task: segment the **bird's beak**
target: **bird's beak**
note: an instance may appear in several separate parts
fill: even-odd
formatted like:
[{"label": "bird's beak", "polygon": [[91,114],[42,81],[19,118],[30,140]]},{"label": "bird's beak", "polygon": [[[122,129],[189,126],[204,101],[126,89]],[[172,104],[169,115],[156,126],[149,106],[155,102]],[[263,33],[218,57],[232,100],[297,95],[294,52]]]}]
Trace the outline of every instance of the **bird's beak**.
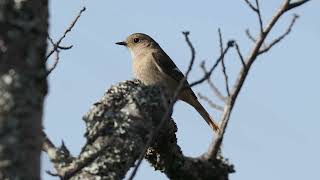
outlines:
[{"label": "bird's beak", "polygon": [[128,44],[126,42],[122,41],[121,42],[117,42],[114,44],[126,46]]}]

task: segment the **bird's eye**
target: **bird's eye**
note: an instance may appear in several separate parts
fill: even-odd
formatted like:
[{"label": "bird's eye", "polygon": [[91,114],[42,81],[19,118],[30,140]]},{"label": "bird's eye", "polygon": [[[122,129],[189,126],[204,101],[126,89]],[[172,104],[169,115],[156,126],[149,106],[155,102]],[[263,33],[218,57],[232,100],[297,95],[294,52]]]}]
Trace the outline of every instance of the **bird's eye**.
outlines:
[{"label": "bird's eye", "polygon": [[140,41],[139,38],[134,38],[133,42],[134,40],[134,43],[138,43]]}]

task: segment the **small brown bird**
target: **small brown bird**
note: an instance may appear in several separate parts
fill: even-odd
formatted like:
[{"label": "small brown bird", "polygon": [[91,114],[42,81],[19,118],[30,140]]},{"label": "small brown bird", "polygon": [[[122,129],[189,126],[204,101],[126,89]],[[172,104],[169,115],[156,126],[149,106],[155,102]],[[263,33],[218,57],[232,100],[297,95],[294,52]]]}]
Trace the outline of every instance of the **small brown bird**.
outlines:
[{"label": "small brown bird", "polygon": [[[184,77],[183,73],[180,71],[171,59],[162,49],[157,42],[147,35],[142,33],[134,33],[126,38],[126,40],[121,42],[117,42],[116,44],[126,46],[129,50],[131,54],[133,61],[133,68],[134,76],[145,84],[148,85],[159,85],[167,88],[168,91],[172,96],[178,87],[180,82]],[[219,129],[219,127],[210,116],[198,100],[196,96],[190,87],[188,82],[185,82],[185,88],[178,94],[178,99],[183,101],[193,106],[210,126],[216,133]]]}]

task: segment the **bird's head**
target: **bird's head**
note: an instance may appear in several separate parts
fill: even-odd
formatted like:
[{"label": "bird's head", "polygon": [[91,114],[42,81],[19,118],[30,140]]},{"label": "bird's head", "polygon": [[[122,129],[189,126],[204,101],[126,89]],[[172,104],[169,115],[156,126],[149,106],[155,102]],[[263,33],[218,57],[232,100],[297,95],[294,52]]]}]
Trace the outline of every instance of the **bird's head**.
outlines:
[{"label": "bird's head", "polygon": [[158,44],[149,36],[145,34],[141,33],[134,33],[127,37],[125,41],[118,42],[115,44],[126,46],[129,50],[132,56],[133,57],[134,57],[151,49],[152,48],[158,47]]}]

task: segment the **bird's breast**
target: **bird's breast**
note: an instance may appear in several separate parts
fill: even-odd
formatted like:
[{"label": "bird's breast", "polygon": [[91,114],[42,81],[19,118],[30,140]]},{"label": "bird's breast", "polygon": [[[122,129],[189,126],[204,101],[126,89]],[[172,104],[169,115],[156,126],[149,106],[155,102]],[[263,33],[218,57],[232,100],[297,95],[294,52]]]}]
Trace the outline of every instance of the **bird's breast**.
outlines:
[{"label": "bird's breast", "polygon": [[142,58],[136,57],[133,61],[133,69],[134,77],[142,82],[147,85],[158,85],[167,87],[170,92],[175,90],[171,88],[173,88],[177,85],[175,85],[176,82],[174,81],[168,76],[161,71],[160,71],[156,65],[154,59],[153,61],[153,56],[145,56]]},{"label": "bird's breast", "polygon": [[161,81],[161,76],[159,71],[155,64],[153,62],[151,58],[144,57],[142,58],[136,57],[133,61],[133,71],[135,78],[139,79],[139,80],[148,85],[152,85],[160,81]]}]

